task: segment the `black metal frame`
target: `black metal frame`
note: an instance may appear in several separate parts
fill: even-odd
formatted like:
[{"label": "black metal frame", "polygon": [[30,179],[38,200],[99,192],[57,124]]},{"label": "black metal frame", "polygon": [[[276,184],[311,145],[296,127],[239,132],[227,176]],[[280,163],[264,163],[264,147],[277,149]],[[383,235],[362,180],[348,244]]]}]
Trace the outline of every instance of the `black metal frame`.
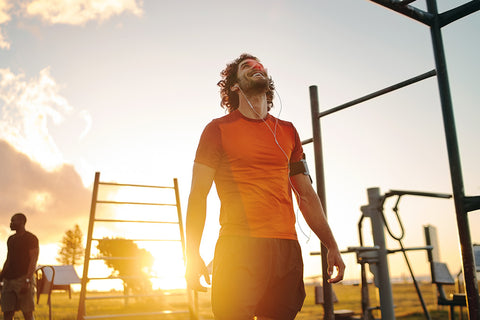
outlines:
[{"label": "black metal frame", "polygon": [[[433,48],[436,66],[436,72],[444,124],[454,201],[457,221],[457,225],[461,248],[463,273],[465,278],[468,310],[470,320],[480,320],[480,314],[478,288],[468,216],[468,212],[480,209],[480,196],[468,197],[464,194],[463,178],[457,138],[445,54],[442,37],[441,28],[476,11],[480,10],[480,0],[474,0],[443,13],[438,12],[436,0],[426,0],[428,12],[409,5],[416,0],[369,0],[409,17],[430,27]],[[310,92],[313,138],[303,141],[304,144],[313,141],[316,165],[317,191],[325,207],[326,205],[322,147],[321,140],[321,132],[319,118],[354,105],[385,93],[398,89],[398,87],[393,86],[322,113],[319,112],[317,86],[310,86]],[[322,269],[324,281],[325,311],[324,319],[333,319],[333,303],[331,303],[331,287],[326,281],[328,274],[326,270],[326,251],[322,246]],[[418,81],[426,78],[429,73],[417,77]],[[406,85],[417,81],[412,81]]]},{"label": "black metal frame", "polygon": [[450,169],[458,231],[461,247],[463,272],[465,277],[468,310],[470,319],[478,320],[480,316],[478,289],[471,236],[468,217],[468,212],[480,208],[480,197],[466,197],[464,191],[463,178],[456,130],[445,54],[442,37],[441,28],[476,11],[480,10],[480,0],[473,0],[460,6],[439,14],[436,0],[427,0],[427,12],[409,5],[413,1],[377,0],[370,0],[425,24],[430,27],[433,48],[437,73],[437,80],[439,89]]}]

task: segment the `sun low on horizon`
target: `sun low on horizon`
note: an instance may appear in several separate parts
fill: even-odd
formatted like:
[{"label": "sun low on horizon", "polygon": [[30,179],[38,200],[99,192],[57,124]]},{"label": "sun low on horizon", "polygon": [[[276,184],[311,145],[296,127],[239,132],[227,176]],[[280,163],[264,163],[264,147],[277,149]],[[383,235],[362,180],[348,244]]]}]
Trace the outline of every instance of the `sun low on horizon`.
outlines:
[{"label": "sun low on horizon", "polygon": [[[100,182],[98,186],[98,195],[96,201],[94,222],[92,228],[91,257],[98,257],[103,255],[98,251],[98,244],[104,239],[123,239],[131,241],[141,250],[146,250],[154,259],[150,271],[146,274],[150,279],[153,289],[178,289],[186,287],[184,276],[185,272],[183,249],[184,251],[183,235],[183,216],[178,217],[179,212],[176,203],[176,191],[173,186],[130,185],[111,183],[104,184]],[[88,271],[88,277],[99,277],[94,274],[100,272],[105,277],[105,270],[99,270],[94,267]],[[139,269],[142,262],[138,259]],[[102,265],[100,261],[97,265]]]},{"label": "sun low on horizon", "polygon": [[[0,0],[0,188],[2,199],[0,203],[0,260],[4,262],[11,214],[22,210],[28,217],[27,228],[38,236],[41,245],[39,264],[58,264],[56,260],[63,234],[78,223],[86,240],[95,173],[100,172],[102,181],[153,185],[173,185],[173,178],[178,178],[183,218],[186,212],[193,162],[200,135],[208,122],[227,113],[220,105],[218,82],[224,66],[244,52],[258,56],[274,80],[277,90],[271,115],[294,123],[302,140],[312,138],[309,86],[317,85],[322,111],[425,72],[434,66],[429,29],[420,24],[366,0],[320,1],[246,1],[240,6],[223,1],[77,0],[59,5],[59,0]],[[322,119],[328,219],[341,249],[358,245],[358,224],[361,206],[367,204],[366,189],[379,186],[382,193],[392,189],[450,193],[451,187],[437,83],[433,77],[419,83]],[[480,194],[479,148],[475,147],[480,137],[477,76],[480,72],[477,55],[480,50],[480,18],[476,12],[445,28],[444,36],[466,191],[470,197]],[[155,260],[151,272],[155,287],[184,287],[184,266],[175,225],[153,223],[97,222],[93,238],[133,238],[137,246],[151,252]],[[422,224],[438,225],[442,254],[453,270],[461,270],[461,261],[453,202],[449,200],[404,198],[400,212],[406,229],[405,245],[424,246]],[[176,209],[148,207],[142,210],[127,204],[109,207],[101,204],[96,217],[115,220],[176,220]],[[320,245],[297,210],[297,232],[304,258],[306,276],[321,274],[321,259],[309,254],[319,250]],[[218,236],[220,204],[213,188],[208,199],[208,212],[201,252],[205,262],[211,261]],[[98,195],[126,201],[169,202],[176,198],[169,195],[108,187]],[[470,214],[472,241],[480,243],[480,214]],[[347,278],[359,278],[359,266],[352,255],[347,256]],[[391,275],[405,274],[404,262],[392,255]],[[316,174],[312,145],[304,145],[312,177]],[[439,11],[446,11],[469,0],[439,1]],[[420,252],[414,268],[422,273],[428,272],[425,255]],[[100,261],[91,270],[107,275],[113,272]],[[386,215],[394,217],[389,207]],[[398,227],[394,218],[390,226]]]}]

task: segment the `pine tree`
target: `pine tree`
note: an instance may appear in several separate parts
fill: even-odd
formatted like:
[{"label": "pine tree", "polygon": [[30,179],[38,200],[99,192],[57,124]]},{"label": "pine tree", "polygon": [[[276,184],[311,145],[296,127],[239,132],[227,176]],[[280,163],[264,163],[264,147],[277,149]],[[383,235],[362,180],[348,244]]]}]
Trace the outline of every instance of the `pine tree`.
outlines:
[{"label": "pine tree", "polygon": [[84,248],[82,242],[83,235],[77,223],[73,230],[67,230],[62,240],[62,246],[58,254],[57,261],[65,265],[76,265],[81,264],[85,249]]}]

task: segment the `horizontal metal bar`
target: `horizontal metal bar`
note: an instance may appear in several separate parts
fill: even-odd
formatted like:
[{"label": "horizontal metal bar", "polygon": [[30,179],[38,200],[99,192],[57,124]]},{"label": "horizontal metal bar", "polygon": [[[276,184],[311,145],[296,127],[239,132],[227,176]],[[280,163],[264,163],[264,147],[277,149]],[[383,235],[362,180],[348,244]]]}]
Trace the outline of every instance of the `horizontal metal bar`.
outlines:
[{"label": "horizontal metal bar", "polygon": [[99,182],[100,185],[120,186],[129,187],[140,187],[149,188],[168,189],[174,189],[174,187],[172,186],[158,186],[148,185],[130,184],[126,184],[110,182]]},{"label": "horizontal metal bar", "polygon": [[99,200],[95,202],[98,204],[112,204],[125,205],[123,204],[132,205],[143,205],[162,206],[176,206],[176,204],[155,203],[137,202],[133,202],[117,201],[103,200]]},{"label": "horizontal metal bar", "polygon": [[[88,280],[118,280],[131,279],[135,279],[144,278],[143,274],[142,276],[117,276],[99,277],[88,277]],[[157,276],[148,276],[149,279],[158,279],[161,277]]]},{"label": "horizontal metal bar", "polygon": [[94,219],[94,221],[99,222],[118,222],[137,223],[146,223],[165,224],[179,224],[179,222],[173,222],[157,221],[139,220],[131,220],[113,219]]},{"label": "horizontal metal bar", "polygon": [[391,190],[385,194],[385,197],[396,196],[401,196],[405,195],[418,196],[428,197],[441,198],[448,199],[453,198],[451,194],[438,193],[424,192],[415,191],[401,190]]},{"label": "horizontal metal bar", "polygon": [[89,300],[99,300],[118,299],[132,298],[153,297],[175,296],[185,295],[185,293],[183,292],[175,293],[171,293],[165,292],[167,293],[146,294],[130,295],[118,295],[98,296],[93,296],[87,297],[84,299]]},{"label": "horizontal metal bar", "polygon": [[403,5],[407,5],[416,1],[417,0],[403,0],[398,2],[400,3],[398,4]]},{"label": "horizontal metal bar", "polygon": [[440,28],[445,26],[449,24],[470,14],[480,10],[480,0],[473,0],[469,2],[450,10],[443,13],[439,15],[440,23]]},{"label": "horizontal metal bar", "polygon": [[480,196],[473,196],[471,197],[464,197],[465,209],[468,212],[478,210],[480,209]]},{"label": "horizontal metal bar", "polygon": [[301,141],[302,145],[307,145],[305,144],[312,143],[313,142],[313,138],[311,138]]},{"label": "horizontal metal bar", "polygon": [[[135,242],[139,241],[152,242],[181,242],[181,239],[126,239],[120,238],[120,240],[127,240]],[[116,240],[114,239],[104,238],[100,239],[98,238],[93,238],[92,241],[111,240]]]},{"label": "horizontal metal bar", "polygon": [[433,248],[433,246],[424,246],[420,247],[415,247],[400,249],[395,249],[387,250],[389,254],[390,253],[395,253],[405,251],[413,251],[428,250],[432,250]]},{"label": "horizontal metal bar", "polygon": [[[369,100],[390,92],[420,81],[436,75],[436,70],[434,69],[418,76],[409,79],[399,83],[380,90],[357,99],[351,101],[330,109],[326,111],[318,113],[317,117],[320,118],[334,113]],[[313,142],[313,138],[302,140],[302,146]]]},{"label": "horizontal metal bar", "polygon": [[131,260],[138,259],[138,257],[92,257],[88,260]]},{"label": "horizontal metal bar", "polygon": [[167,296],[170,297],[177,296],[181,296],[187,294],[184,292],[161,292],[163,293],[147,294],[137,294],[123,295],[119,295],[111,296],[113,295],[105,296],[95,296],[85,297],[85,300],[100,300],[119,299],[132,298],[159,297],[163,297]]},{"label": "horizontal metal bar", "polygon": [[415,20],[429,26],[431,25],[434,17],[434,15],[407,4],[403,1],[379,0],[369,0],[402,14]]},{"label": "horizontal metal bar", "polygon": [[136,298],[151,297],[160,297],[164,295],[160,294],[156,294],[148,295],[144,294],[146,295],[120,295],[100,296],[96,296],[86,297],[85,300],[101,300],[120,299]]},{"label": "horizontal metal bar", "polygon": [[176,311],[166,310],[164,311],[156,312],[142,313],[122,314],[103,315],[93,316],[84,316],[83,319],[99,319],[127,317],[139,317],[153,315],[157,315],[176,314],[180,314],[189,313],[189,310],[180,311]]},{"label": "horizontal metal bar", "polygon": [[368,252],[374,252],[379,250],[381,248],[378,246],[368,246],[370,247],[362,246],[351,246],[353,247],[348,247],[347,250],[343,251],[341,251],[342,254],[349,253],[353,253],[362,254]]},{"label": "horizontal metal bar", "polygon": [[409,85],[431,77],[436,75],[436,70],[434,69],[418,76],[414,77],[391,86],[385,88],[357,99],[351,101],[323,112],[319,112],[318,118],[334,113],[355,105],[377,97]]}]

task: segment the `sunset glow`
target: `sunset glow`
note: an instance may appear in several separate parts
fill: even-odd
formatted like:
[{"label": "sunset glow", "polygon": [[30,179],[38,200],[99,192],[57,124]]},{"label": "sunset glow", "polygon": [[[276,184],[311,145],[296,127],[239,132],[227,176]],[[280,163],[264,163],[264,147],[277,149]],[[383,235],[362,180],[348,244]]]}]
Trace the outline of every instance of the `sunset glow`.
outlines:
[{"label": "sunset glow", "polygon": [[[0,1],[0,189],[1,193],[0,260],[5,259],[10,217],[14,212],[24,212],[28,219],[26,228],[38,236],[41,244],[39,264],[55,264],[60,242],[64,233],[78,223],[86,239],[95,172],[100,172],[102,181],[173,187],[173,179],[178,178],[181,207],[184,220],[197,144],[203,129],[212,119],[223,116],[217,84],[225,64],[245,52],[258,56],[274,81],[277,90],[271,114],[295,125],[302,141],[312,137],[309,86],[318,85],[321,112],[420,74],[435,67],[428,27],[367,1],[251,1],[235,6],[223,1],[85,0],[66,1],[48,0]],[[437,82],[432,78],[321,119],[328,218],[341,250],[359,245],[357,226],[361,206],[367,204],[366,188],[379,187],[383,193],[393,189],[451,193],[451,182]],[[477,34],[480,29],[479,14],[475,13],[445,27],[443,32],[466,195],[480,195],[479,147],[480,92],[478,86],[480,38]],[[171,223],[178,219],[175,207],[120,205],[114,206],[98,205],[97,216],[105,219],[144,220],[152,223],[97,222],[93,238],[120,237],[137,240],[138,246],[149,250],[154,257],[154,288],[182,287],[184,270],[178,225]],[[422,225],[433,224],[437,226],[443,260],[457,273],[461,265],[454,206],[451,200],[405,198],[399,211],[406,228],[405,246],[424,246]],[[107,187],[100,191],[99,198],[166,203],[176,201],[171,191]],[[298,213],[297,234],[303,251],[306,276],[321,274],[321,259],[309,253],[319,250],[319,242]],[[208,199],[206,228],[203,236],[201,252],[206,263],[211,262],[218,233],[219,198],[213,188]],[[359,279],[359,269],[354,257],[346,254],[346,279]],[[480,214],[469,215],[472,241],[480,244]],[[401,256],[392,255],[390,259],[392,277],[406,273]],[[428,274],[425,254],[418,254],[414,267],[417,274]],[[312,178],[315,174],[313,146],[307,143],[304,147]],[[468,0],[438,1],[441,12],[463,4]],[[386,211],[393,229],[398,227],[389,206]],[[394,249],[398,244],[389,237],[387,244]],[[95,266],[99,272],[110,273],[104,266]],[[371,236],[370,230],[364,229],[366,242]],[[153,223],[164,219],[168,224]]]}]

